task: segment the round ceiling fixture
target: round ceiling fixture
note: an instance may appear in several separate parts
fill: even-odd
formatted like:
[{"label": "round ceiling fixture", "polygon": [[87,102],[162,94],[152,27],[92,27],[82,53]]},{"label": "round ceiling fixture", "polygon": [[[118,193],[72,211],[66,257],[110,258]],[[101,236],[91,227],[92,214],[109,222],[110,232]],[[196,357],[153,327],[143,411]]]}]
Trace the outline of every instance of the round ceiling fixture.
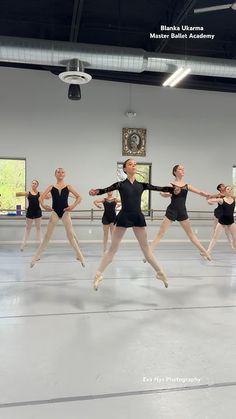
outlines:
[{"label": "round ceiling fixture", "polygon": [[82,71],[70,70],[72,71],[66,71],[59,74],[59,78],[64,82],[70,84],[76,84],[80,85],[85,84],[91,81],[92,78],[91,75]]}]

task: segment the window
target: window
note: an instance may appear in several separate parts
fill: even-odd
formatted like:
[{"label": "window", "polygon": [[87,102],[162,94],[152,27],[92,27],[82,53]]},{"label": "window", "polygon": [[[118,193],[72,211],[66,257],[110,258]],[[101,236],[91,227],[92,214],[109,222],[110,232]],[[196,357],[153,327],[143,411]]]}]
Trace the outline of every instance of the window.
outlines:
[{"label": "window", "polygon": [[25,197],[19,197],[21,198],[15,196],[17,191],[21,192],[25,191],[26,185],[26,159],[20,159],[0,158],[0,192],[1,196],[0,198],[1,206],[1,210],[15,210],[17,203],[21,205],[24,210],[25,208]]},{"label": "window", "polygon": [[[151,163],[137,163],[137,173],[136,177],[138,181],[143,182],[151,183]],[[144,191],[142,195],[141,206],[142,211],[146,213],[148,216],[151,206],[151,196],[150,191],[146,190],[147,191]],[[118,162],[117,165],[117,180],[122,181],[126,179],[126,175],[123,171],[123,163]]]},{"label": "window", "polygon": [[236,193],[236,166],[233,166],[233,184],[234,196]]}]

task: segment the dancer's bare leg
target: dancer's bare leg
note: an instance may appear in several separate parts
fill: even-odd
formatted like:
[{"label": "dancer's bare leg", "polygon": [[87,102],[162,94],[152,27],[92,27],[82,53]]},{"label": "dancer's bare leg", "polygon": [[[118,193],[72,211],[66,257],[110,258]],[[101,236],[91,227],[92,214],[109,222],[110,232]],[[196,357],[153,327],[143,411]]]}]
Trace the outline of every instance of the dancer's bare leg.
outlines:
[{"label": "dancer's bare leg", "polygon": [[119,245],[126,231],[126,228],[122,227],[115,227],[114,231],[113,231],[111,244],[108,250],[104,255],[100,263],[95,276],[94,283],[94,289],[97,290],[99,282],[102,280],[102,274],[108,265],[112,262],[113,258],[119,247]]},{"label": "dancer's bare leg", "polygon": [[38,218],[36,218],[35,221],[36,232],[37,242],[38,240],[40,244],[42,240],[41,220],[43,219],[40,217]]},{"label": "dancer's bare leg", "polygon": [[109,224],[105,225],[104,223],[103,226],[103,253],[105,253],[107,249],[108,238],[109,234]]},{"label": "dancer's bare leg", "polygon": [[153,267],[156,272],[157,276],[157,278],[161,280],[164,284],[167,289],[168,286],[168,281],[166,276],[162,268],[158,263],[154,256],[148,243],[146,227],[133,227],[133,230],[136,237],[147,262]]},{"label": "dancer's bare leg", "polygon": [[20,250],[23,251],[30,234],[31,229],[33,224],[33,219],[27,218],[26,216],[26,223],[23,239],[21,245]]},{"label": "dancer's bare leg", "polygon": [[154,250],[169,227],[172,223],[173,222],[166,217],[165,217],[162,222],[160,226],[158,234],[156,236],[152,242],[151,241],[150,247],[152,251]]},{"label": "dancer's bare leg", "polygon": [[39,260],[42,254],[46,248],[51,238],[56,225],[58,222],[59,218],[57,214],[53,211],[51,214],[50,218],[48,223],[47,230],[44,237],[42,242],[36,252],[32,259],[31,263],[31,267],[33,267],[37,260],[38,261]]},{"label": "dancer's bare leg", "polygon": [[215,231],[211,240],[208,247],[207,252],[210,254],[212,250],[220,236],[223,230],[223,227],[219,222],[216,227]]},{"label": "dancer's bare leg", "polygon": [[233,242],[233,237],[230,231],[230,226],[224,226],[224,231],[228,240],[228,243],[229,241],[231,247],[235,250],[235,246]]},{"label": "dancer's bare leg", "polygon": [[[150,245],[150,246],[151,251],[155,251],[154,250],[159,243],[161,239],[164,235],[167,230],[172,223],[173,222],[166,217],[165,217],[161,223],[158,233],[153,240]],[[143,260],[144,264],[146,261],[145,257]]]},{"label": "dancer's bare leg", "polygon": [[110,231],[110,235],[111,237],[115,228],[115,226],[112,222],[111,224],[109,224]]},{"label": "dancer's bare leg", "polygon": [[65,212],[62,217],[62,221],[66,231],[67,237],[71,245],[74,249],[76,254],[76,258],[80,261],[83,267],[85,266],[84,258],[81,251],[79,247],[77,238],[76,238],[71,219],[71,216],[69,212]]},{"label": "dancer's bare leg", "polygon": [[228,227],[230,234],[231,234],[232,240],[233,249],[236,250],[236,224],[234,224],[236,223],[232,224],[229,226]]},{"label": "dancer's bare leg", "polygon": [[185,220],[180,222],[180,223],[190,240],[200,251],[200,253],[201,255],[206,257],[209,260],[211,260],[210,256],[208,253],[208,252],[202,245],[195,234],[194,233],[191,227],[191,225],[189,219]]},{"label": "dancer's bare leg", "polygon": [[[224,226],[224,231],[229,243],[232,248],[233,249],[235,250],[233,243],[233,241],[229,228],[229,226],[224,225],[223,228]],[[214,219],[213,234],[214,235],[215,230],[218,223],[218,219],[215,217]]]}]

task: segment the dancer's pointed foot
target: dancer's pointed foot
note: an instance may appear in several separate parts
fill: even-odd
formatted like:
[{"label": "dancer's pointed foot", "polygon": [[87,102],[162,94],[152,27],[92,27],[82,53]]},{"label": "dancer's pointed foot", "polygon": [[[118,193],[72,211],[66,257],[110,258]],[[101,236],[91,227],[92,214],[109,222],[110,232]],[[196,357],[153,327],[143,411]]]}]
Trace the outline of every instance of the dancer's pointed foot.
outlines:
[{"label": "dancer's pointed foot", "polygon": [[168,289],[168,280],[164,272],[163,271],[159,271],[156,276],[157,278],[158,279],[164,283],[166,289],[167,287]]},{"label": "dancer's pointed foot", "polygon": [[231,248],[234,250],[236,250],[236,248],[233,242],[231,242]]},{"label": "dancer's pointed foot", "polygon": [[204,252],[200,252],[200,254],[205,260],[205,258],[209,261],[211,261],[212,260],[211,255],[209,252],[210,251],[206,251]]},{"label": "dancer's pointed foot", "polygon": [[83,268],[84,266],[85,268],[85,261],[82,255],[78,257],[77,256],[77,260],[79,260]]},{"label": "dancer's pointed foot", "polygon": [[143,263],[146,263],[147,262],[145,258],[143,258]]},{"label": "dancer's pointed foot", "polygon": [[40,257],[37,258],[33,257],[31,262],[30,267],[33,268],[36,262],[40,260]]},{"label": "dancer's pointed foot", "polygon": [[22,253],[24,250],[24,245],[21,245],[20,250]]},{"label": "dancer's pointed foot", "polygon": [[94,279],[93,286],[94,290],[98,291],[96,290],[98,290],[99,283],[102,281],[103,277],[101,273],[102,272],[96,272],[95,278]]}]

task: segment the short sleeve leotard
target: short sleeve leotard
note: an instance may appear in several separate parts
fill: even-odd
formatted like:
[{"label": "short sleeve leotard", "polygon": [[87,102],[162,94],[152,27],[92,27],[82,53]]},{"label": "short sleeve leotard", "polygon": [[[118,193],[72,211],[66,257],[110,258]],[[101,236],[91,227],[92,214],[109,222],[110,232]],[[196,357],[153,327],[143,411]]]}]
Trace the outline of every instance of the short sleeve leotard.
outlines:
[{"label": "short sleeve leotard", "polygon": [[[183,221],[189,218],[188,217],[188,216],[186,208],[186,201],[188,190],[188,186],[187,184],[180,188],[182,189],[178,195],[176,195],[172,194],[171,201],[170,205],[167,207],[165,216],[170,220],[173,221]],[[173,184],[172,184],[174,186],[178,186]]]},{"label": "short sleeve leotard", "polygon": [[166,186],[166,187],[155,186],[148,183],[139,182],[135,180],[132,184],[127,178],[125,181],[117,182],[110,186],[106,188],[98,190],[98,195],[106,193],[110,191],[118,190],[120,194],[122,206],[121,210],[118,214],[115,220],[116,226],[128,228],[129,227],[142,227],[146,226],[145,218],[141,211],[141,196],[144,190],[148,190],[168,192],[172,193],[175,188]]},{"label": "short sleeve leotard", "polygon": [[235,203],[235,199],[231,204],[227,203],[223,198],[223,202],[221,206],[222,208],[222,214],[219,218],[219,223],[223,225],[230,225],[234,223],[234,215]]},{"label": "short sleeve leotard", "polygon": [[35,195],[30,192],[28,192],[28,197],[27,195],[28,203],[28,207],[26,213],[26,217],[32,219],[40,218],[42,216],[42,212],[39,204],[39,200],[40,194],[39,192]]},{"label": "short sleeve leotard", "polygon": [[104,211],[102,219],[102,224],[107,225],[113,223],[115,223],[116,217],[116,210],[115,212],[116,205],[116,201],[115,199],[111,200],[104,199],[103,205],[104,207]]},{"label": "short sleeve leotard", "polygon": [[66,186],[60,190],[57,188],[53,186],[50,192],[51,192],[52,200],[52,207],[54,211],[58,216],[61,219],[64,213],[64,209],[69,206],[68,205],[69,190],[67,186]]}]

